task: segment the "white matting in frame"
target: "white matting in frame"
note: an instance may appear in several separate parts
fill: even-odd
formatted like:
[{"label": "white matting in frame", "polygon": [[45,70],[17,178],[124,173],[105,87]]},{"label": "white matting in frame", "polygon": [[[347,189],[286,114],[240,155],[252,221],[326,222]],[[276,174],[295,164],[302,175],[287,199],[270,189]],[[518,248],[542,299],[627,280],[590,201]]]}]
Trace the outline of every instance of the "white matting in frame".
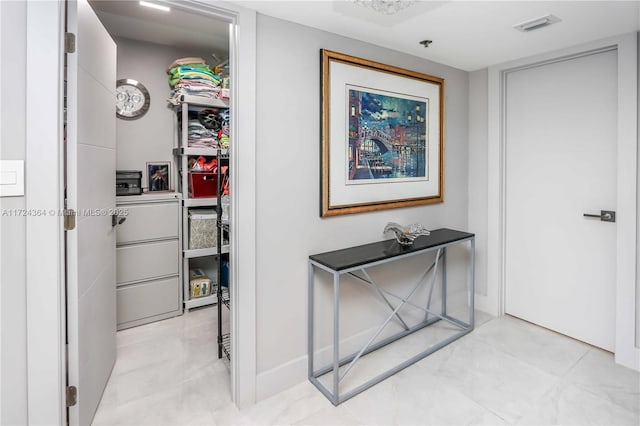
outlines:
[{"label": "white matting in frame", "polygon": [[[443,166],[444,80],[439,78],[322,49],[322,142],[321,171],[322,175],[321,216],[327,216],[443,202]],[[363,96],[389,102],[395,107],[383,109],[387,117],[395,114],[395,119],[371,119],[371,112],[363,101]],[[412,176],[396,173],[399,153],[408,152],[414,159]],[[356,168],[370,170],[369,176],[357,177],[356,173],[364,173]],[[371,158],[379,159],[376,167],[371,165]],[[374,173],[388,173],[379,176]],[[379,147],[372,144],[373,139]],[[409,135],[413,140],[404,137]]]}]

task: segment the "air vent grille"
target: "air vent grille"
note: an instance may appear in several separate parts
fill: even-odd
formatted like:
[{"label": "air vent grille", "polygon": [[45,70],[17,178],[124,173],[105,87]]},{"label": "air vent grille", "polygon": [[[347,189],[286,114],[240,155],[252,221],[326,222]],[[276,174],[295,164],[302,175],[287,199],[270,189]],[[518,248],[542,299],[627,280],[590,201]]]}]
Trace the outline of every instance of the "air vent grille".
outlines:
[{"label": "air vent grille", "polygon": [[541,17],[525,21],[515,25],[513,25],[513,28],[523,32],[527,32],[542,28],[561,21],[561,19],[553,15],[549,14]]}]

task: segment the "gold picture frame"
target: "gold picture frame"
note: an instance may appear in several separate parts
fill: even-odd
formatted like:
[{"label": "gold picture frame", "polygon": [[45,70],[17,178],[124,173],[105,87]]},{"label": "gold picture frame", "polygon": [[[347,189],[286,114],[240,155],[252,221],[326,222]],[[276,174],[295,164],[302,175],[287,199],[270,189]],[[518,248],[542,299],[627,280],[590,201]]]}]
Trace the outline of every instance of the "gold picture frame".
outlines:
[{"label": "gold picture frame", "polygon": [[444,79],[421,73],[328,50],[321,49],[321,203],[320,216],[324,217],[444,202]]}]

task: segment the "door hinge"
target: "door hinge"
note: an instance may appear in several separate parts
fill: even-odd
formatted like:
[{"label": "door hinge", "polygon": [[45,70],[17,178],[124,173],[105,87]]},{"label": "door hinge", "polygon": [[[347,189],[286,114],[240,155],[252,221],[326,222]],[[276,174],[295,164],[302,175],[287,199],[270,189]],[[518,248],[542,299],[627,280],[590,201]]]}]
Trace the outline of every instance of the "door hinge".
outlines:
[{"label": "door hinge", "polygon": [[65,32],[65,38],[64,42],[65,46],[65,53],[75,53],[76,49],[76,38],[74,33]]},{"label": "door hinge", "polygon": [[75,229],[76,223],[76,212],[72,209],[65,209],[64,212],[64,227],[65,231],[69,231]]},{"label": "door hinge", "polygon": [[77,403],[77,388],[74,386],[67,386],[66,389],[66,407],[71,407],[76,405]]}]

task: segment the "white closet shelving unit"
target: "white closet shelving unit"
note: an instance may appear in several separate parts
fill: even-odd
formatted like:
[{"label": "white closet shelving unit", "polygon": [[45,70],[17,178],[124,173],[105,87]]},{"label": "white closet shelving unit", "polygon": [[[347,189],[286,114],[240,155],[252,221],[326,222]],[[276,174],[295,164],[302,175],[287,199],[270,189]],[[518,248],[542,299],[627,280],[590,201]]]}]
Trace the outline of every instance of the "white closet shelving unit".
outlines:
[{"label": "white closet shelving unit", "polygon": [[[221,150],[214,148],[188,147],[188,132],[189,112],[197,112],[205,109],[214,108],[229,109],[228,101],[216,99],[208,100],[194,96],[182,95],[180,103],[175,107],[177,127],[177,137],[173,152],[175,157],[179,172],[179,191],[181,195],[183,240],[182,255],[183,297],[185,310],[207,305],[218,303],[218,292],[219,281],[211,286],[211,295],[191,299],[190,284],[190,270],[194,267],[219,270],[219,254],[229,253],[229,244],[220,245],[220,252],[217,246],[207,248],[189,249],[189,210],[195,208],[216,208],[218,223],[220,218],[218,206],[219,197],[201,198],[193,198],[189,192],[189,158],[202,156],[209,157],[228,156],[227,150]],[[220,275],[216,271],[216,276]]]}]

